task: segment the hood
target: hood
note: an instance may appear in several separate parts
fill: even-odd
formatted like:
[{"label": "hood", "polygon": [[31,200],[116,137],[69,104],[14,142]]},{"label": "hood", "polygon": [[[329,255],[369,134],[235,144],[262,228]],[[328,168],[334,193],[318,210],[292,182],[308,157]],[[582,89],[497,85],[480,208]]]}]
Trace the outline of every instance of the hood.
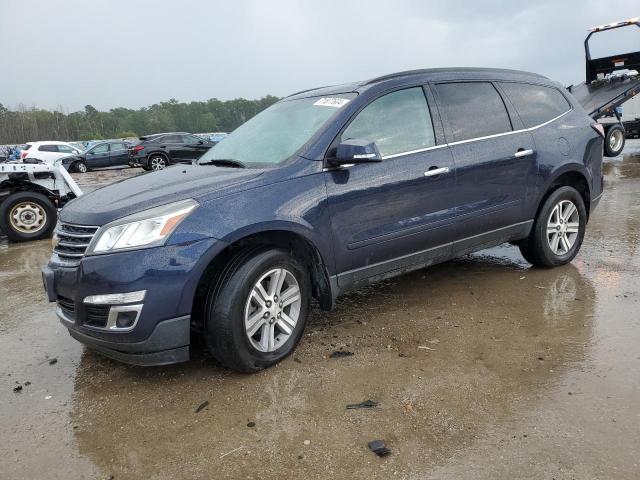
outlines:
[{"label": "hood", "polygon": [[198,200],[206,196],[207,200],[223,195],[231,188],[235,189],[240,185],[248,182],[260,176],[264,170],[252,169],[226,168],[213,166],[179,165],[163,170],[141,175],[100,188],[71,201],[60,211],[60,219],[67,223],[100,226],[127,215],[165,204],[190,198]]}]

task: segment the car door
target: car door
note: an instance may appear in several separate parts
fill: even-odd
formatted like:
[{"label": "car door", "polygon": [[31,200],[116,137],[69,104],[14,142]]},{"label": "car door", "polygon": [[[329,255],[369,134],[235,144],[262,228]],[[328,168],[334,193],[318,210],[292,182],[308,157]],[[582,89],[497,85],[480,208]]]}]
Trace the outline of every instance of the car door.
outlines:
[{"label": "car door", "polygon": [[90,168],[102,168],[110,166],[109,153],[109,143],[103,143],[95,146],[88,150],[85,155],[86,159],[87,166]]},{"label": "car door", "polygon": [[56,159],[62,157],[58,152],[58,146],[55,144],[40,144],[37,148],[37,154],[33,155],[33,157],[42,161],[46,163],[53,164]]},{"label": "car door", "polygon": [[119,166],[128,165],[128,150],[126,146],[123,142],[114,142],[109,145],[109,162],[111,166]]},{"label": "car door", "polygon": [[166,151],[170,157],[170,160],[175,163],[180,162],[184,162],[187,158],[187,154],[182,135],[178,134],[170,134],[172,135],[167,135],[160,140],[160,144],[164,151]]},{"label": "car door", "polygon": [[198,159],[208,150],[212,147],[212,143],[194,135],[183,135],[183,139],[185,147],[188,153],[188,158],[193,161]]},{"label": "car door", "polygon": [[434,123],[439,124],[438,114],[431,115],[423,88],[418,86],[388,93],[375,99],[360,111],[333,143],[355,138],[376,142],[383,160],[377,163],[360,163],[347,168],[325,168],[325,175],[332,228],[335,259],[339,286],[343,289],[398,272],[420,267],[448,256],[450,236],[453,223],[453,192],[455,184],[455,170],[452,156],[446,145],[439,143],[434,132]]},{"label": "car door", "polygon": [[506,104],[495,85],[487,81],[438,83],[432,86],[437,99],[445,130],[445,134],[456,165],[457,219],[456,242],[453,253],[459,254],[474,250],[484,245],[490,245],[508,240],[514,231],[526,230],[525,200],[531,191],[530,184],[537,171],[534,143],[530,132],[525,130],[510,104]]}]

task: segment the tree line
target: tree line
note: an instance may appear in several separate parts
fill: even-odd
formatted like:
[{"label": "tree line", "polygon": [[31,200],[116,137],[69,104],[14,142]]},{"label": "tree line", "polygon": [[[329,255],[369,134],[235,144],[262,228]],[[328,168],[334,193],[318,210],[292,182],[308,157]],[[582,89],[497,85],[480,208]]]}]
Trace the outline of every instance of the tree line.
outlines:
[{"label": "tree line", "polygon": [[61,108],[54,111],[21,105],[12,110],[0,104],[0,144],[19,144],[31,141],[53,140],[76,141],[115,138],[123,138],[168,131],[184,131],[193,133],[222,131],[230,132],[250,118],[280,99],[269,95],[256,100],[238,99],[223,101],[214,98],[207,101],[193,102],[179,102],[174,99],[138,109],[116,108],[106,111],[99,111],[91,105],[85,106],[84,110],[65,114]]}]

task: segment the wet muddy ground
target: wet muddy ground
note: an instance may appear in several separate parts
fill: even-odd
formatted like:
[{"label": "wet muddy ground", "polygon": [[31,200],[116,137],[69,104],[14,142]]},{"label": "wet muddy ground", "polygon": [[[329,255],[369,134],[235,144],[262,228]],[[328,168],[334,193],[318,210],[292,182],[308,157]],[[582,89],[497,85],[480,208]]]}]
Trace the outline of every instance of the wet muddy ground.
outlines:
[{"label": "wet muddy ground", "polygon": [[[315,311],[296,353],[274,368],[252,375],[233,374],[201,355],[187,364],[156,368],[129,367],[95,355],[70,338],[43,295],[39,267],[49,259],[49,241],[15,245],[0,239],[0,479],[172,479],[177,478],[308,479],[312,478],[501,479],[640,479],[640,142],[633,141],[622,156],[606,164],[606,192],[589,225],[581,253],[571,265],[549,271],[530,268],[514,247],[503,246],[391,280],[342,298],[333,313]],[[84,188],[139,173],[140,169],[90,173],[81,179]],[[367,441],[383,438],[392,454],[380,459],[367,449]],[[346,410],[346,405],[370,399],[380,403],[374,409]],[[353,356],[330,358],[332,351],[353,351]]]}]

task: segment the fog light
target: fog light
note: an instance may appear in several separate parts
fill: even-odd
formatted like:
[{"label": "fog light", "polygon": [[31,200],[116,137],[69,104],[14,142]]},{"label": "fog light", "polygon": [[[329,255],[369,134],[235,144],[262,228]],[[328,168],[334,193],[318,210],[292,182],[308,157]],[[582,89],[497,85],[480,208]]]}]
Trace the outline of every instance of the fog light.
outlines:
[{"label": "fog light", "polygon": [[110,304],[108,305],[122,304],[138,302],[142,302],[144,299],[146,294],[146,290],[139,291],[114,294],[94,295],[85,297],[84,303],[97,304]]},{"label": "fog light", "polygon": [[122,311],[117,313],[116,324],[116,328],[130,328],[134,323],[137,317],[138,313],[137,311]]}]

